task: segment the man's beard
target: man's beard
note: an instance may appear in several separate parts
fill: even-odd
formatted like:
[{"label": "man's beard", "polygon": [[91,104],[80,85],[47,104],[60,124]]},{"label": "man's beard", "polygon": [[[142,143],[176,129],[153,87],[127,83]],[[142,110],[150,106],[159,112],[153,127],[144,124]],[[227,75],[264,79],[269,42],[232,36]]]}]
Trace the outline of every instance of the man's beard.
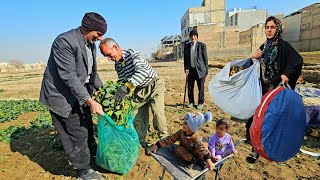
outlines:
[{"label": "man's beard", "polygon": [[93,38],[89,40],[88,41],[89,44],[94,44],[98,39],[97,38]]}]

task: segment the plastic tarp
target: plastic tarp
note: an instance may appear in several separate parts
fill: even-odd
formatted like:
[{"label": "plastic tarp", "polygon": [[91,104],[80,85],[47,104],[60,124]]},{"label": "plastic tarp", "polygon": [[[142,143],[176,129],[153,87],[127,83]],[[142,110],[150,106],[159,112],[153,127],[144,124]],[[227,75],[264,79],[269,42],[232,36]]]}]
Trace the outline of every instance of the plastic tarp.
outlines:
[{"label": "plastic tarp", "polygon": [[303,97],[320,97],[320,89],[308,87],[300,86],[302,85],[297,85],[297,88],[296,86],[295,91]]},{"label": "plastic tarp", "polygon": [[308,126],[320,126],[320,89],[302,86],[303,85],[297,85],[297,86],[295,89],[296,92],[301,95],[304,102],[304,106],[306,111],[306,121]]}]

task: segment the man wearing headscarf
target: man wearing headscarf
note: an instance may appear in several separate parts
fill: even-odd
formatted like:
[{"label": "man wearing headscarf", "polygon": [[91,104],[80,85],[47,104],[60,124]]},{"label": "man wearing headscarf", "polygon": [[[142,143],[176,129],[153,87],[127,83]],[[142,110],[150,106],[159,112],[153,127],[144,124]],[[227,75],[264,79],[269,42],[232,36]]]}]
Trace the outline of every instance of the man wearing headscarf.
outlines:
[{"label": "man wearing headscarf", "polygon": [[96,150],[96,143],[93,134],[93,125],[91,113],[103,115],[103,111],[101,105],[93,100],[91,96],[102,84],[97,72],[96,51],[95,40],[102,40],[102,36],[107,32],[107,25],[105,20],[101,15],[91,12],[84,15],[81,26],[59,35],[54,41],[51,48],[51,52],[48,60],[46,69],[44,73],[40,95],[40,101],[49,109],[52,119],[53,124],[57,131],[64,148],[66,155],[71,163],[77,171],[77,179],[103,179],[102,175],[90,168],[90,161]]},{"label": "man wearing headscarf", "polygon": [[[262,88],[262,94],[266,93],[270,90],[275,88],[281,83],[290,85],[291,89],[294,89],[296,84],[297,80],[301,73],[303,63],[303,59],[295,49],[287,42],[282,39],[282,25],[280,20],[272,16],[266,19],[265,27],[265,31],[267,39],[264,44],[260,46],[259,50],[251,54],[251,59],[260,59],[261,79],[260,77]],[[250,163],[255,163],[259,155],[254,151],[248,156],[246,160]],[[250,143],[249,130],[253,120],[253,117],[250,117],[246,125],[247,131],[247,138]]]}]

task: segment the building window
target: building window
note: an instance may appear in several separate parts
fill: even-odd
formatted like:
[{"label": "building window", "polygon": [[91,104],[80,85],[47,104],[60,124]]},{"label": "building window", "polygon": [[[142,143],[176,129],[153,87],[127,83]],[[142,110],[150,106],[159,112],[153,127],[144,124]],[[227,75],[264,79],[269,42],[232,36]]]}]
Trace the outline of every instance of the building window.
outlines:
[{"label": "building window", "polygon": [[238,25],[238,13],[236,13],[235,16],[235,25]]}]

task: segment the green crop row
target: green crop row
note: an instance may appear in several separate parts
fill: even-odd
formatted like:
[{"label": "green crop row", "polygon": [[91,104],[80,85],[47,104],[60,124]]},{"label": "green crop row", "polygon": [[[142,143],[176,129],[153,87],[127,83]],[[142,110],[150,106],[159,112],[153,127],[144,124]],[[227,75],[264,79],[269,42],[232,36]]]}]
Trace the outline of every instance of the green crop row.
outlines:
[{"label": "green crop row", "polygon": [[0,130],[0,140],[1,142],[10,143],[11,140],[14,139],[18,138],[18,137],[23,135],[31,131],[36,131],[42,128],[48,128],[52,127],[52,122],[50,114],[48,110],[46,110],[46,111],[33,118],[34,119],[30,121],[30,125],[26,127],[21,125],[11,126],[4,128]]},{"label": "green crop row", "polygon": [[37,112],[37,111],[41,112],[45,112],[47,109],[46,107],[42,105],[39,101],[35,100],[30,100],[24,99],[26,100],[1,100],[0,103],[0,123],[3,122],[13,120],[15,120],[18,116],[27,112]]}]

